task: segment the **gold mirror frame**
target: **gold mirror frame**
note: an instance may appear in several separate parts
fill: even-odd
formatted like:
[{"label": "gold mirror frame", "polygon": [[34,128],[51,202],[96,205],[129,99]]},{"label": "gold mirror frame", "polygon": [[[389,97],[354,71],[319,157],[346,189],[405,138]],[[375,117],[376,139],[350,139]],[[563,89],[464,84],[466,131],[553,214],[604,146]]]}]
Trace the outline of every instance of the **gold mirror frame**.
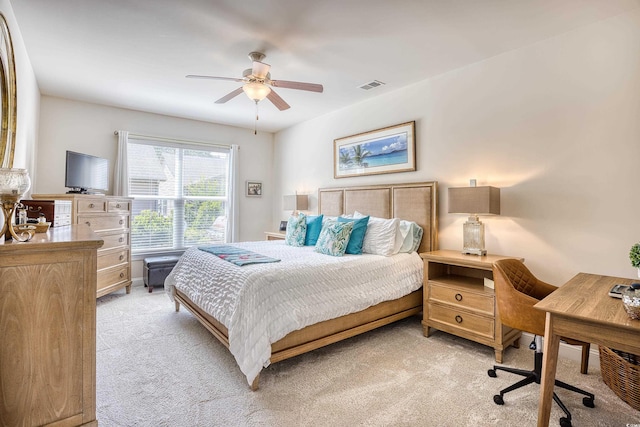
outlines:
[{"label": "gold mirror frame", "polygon": [[0,167],[7,168],[12,168],[14,160],[16,128],[16,107],[17,101],[15,61],[12,41],[7,22],[4,15],[0,12],[0,90],[2,119],[0,137]]}]

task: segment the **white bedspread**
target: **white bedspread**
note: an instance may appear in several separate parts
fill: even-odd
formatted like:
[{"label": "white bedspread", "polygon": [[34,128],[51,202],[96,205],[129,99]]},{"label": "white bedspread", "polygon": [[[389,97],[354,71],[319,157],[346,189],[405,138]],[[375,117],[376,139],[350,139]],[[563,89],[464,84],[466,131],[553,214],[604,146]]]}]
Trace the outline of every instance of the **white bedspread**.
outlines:
[{"label": "white bedspread", "polygon": [[240,267],[196,248],[187,250],[165,282],[165,287],[171,299],[174,286],[186,295],[196,304],[228,328],[230,350],[250,385],[263,368],[269,365],[272,344],[291,332],[313,324],[365,309],[384,301],[400,298],[421,287],[423,279],[423,263],[418,254],[399,254],[389,257],[368,254],[334,257],[313,252],[313,247],[291,247],[280,241],[241,242],[236,245],[254,252],[280,259],[277,263],[256,264]]}]

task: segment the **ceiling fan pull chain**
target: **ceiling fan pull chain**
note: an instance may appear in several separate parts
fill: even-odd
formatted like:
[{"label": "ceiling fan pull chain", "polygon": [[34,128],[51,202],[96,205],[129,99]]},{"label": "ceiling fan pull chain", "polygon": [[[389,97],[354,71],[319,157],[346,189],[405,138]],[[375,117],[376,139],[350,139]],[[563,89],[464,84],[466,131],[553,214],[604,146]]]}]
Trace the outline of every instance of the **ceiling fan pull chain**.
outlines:
[{"label": "ceiling fan pull chain", "polygon": [[254,127],[254,135],[257,135],[257,121],[259,120],[258,109],[258,102],[256,99],[255,103],[256,109],[256,117]]}]

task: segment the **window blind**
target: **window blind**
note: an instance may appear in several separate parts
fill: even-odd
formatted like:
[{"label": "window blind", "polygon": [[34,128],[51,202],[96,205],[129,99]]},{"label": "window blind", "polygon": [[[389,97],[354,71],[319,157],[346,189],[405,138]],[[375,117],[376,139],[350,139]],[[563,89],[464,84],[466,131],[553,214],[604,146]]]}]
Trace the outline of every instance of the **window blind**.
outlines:
[{"label": "window blind", "polygon": [[139,139],[129,136],[127,150],[129,196],[134,198],[132,209],[131,238],[132,252],[136,254],[180,250],[202,243],[221,243],[226,241],[226,223],[228,214],[230,163],[230,148],[184,143],[178,141],[156,140],[149,138]]}]

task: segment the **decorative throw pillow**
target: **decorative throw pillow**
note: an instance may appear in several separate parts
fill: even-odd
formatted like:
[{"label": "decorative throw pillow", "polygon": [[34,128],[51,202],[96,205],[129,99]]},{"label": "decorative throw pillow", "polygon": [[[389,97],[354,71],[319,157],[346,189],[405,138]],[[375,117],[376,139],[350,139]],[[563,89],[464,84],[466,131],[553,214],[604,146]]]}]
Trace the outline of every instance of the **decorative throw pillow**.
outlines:
[{"label": "decorative throw pillow", "polygon": [[322,214],[318,216],[307,216],[306,222],[307,226],[305,241],[305,246],[315,246],[316,243],[322,228],[323,218]]},{"label": "decorative throw pillow", "polygon": [[297,216],[292,216],[288,219],[285,238],[285,244],[298,247],[304,246],[307,228],[306,215],[300,212]]},{"label": "decorative throw pillow", "polygon": [[335,256],[340,256],[344,255],[353,227],[353,222],[348,222],[342,223],[336,222],[332,222],[323,226],[314,250],[320,253]]},{"label": "decorative throw pillow", "polygon": [[399,250],[399,253],[411,253],[417,250],[420,244],[423,234],[423,229],[416,223],[412,221],[400,220],[399,229],[398,233],[403,237],[403,242]]},{"label": "decorative throw pillow", "polygon": [[345,253],[350,254],[354,254],[358,255],[363,253],[363,243],[367,229],[369,219],[369,215],[358,219],[339,217],[338,220],[339,223],[352,222],[354,223],[353,229]]},{"label": "decorative throw pillow", "polygon": [[[369,220],[363,243],[363,252],[373,254],[385,256],[390,256],[398,252],[402,244],[402,240],[397,238],[400,219],[395,218],[391,219],[387,219],[376,217],[370,217]],[[353,218],[361,218],[365,216],[356,211]]]}]

